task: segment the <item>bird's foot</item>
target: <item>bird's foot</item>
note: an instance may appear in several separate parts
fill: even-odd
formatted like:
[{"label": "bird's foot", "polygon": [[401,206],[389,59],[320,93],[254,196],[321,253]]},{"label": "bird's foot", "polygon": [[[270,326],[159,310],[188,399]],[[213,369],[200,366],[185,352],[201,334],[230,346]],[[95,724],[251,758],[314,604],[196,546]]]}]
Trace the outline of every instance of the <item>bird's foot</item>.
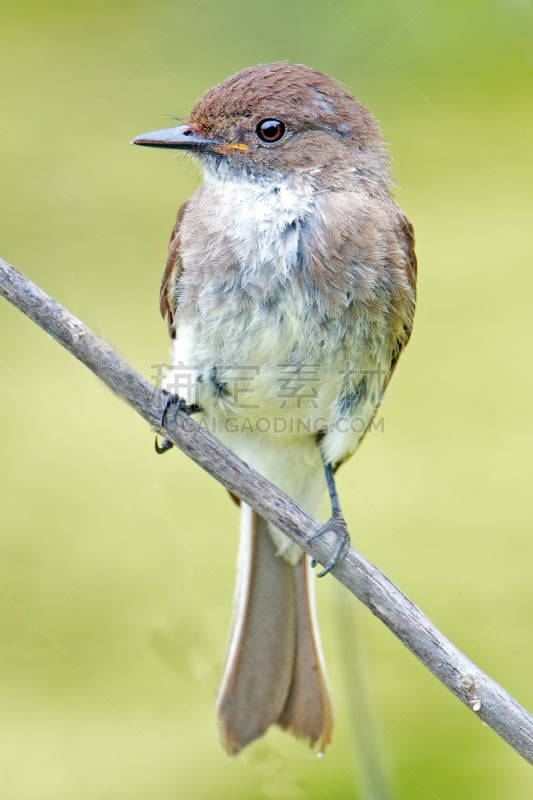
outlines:
[{"label": "bird's foot", "polygon": [[[350,538],[346,524],[342,514],[339,509],[333,513],[332,517],[313,534],[306,541],[312,541],[320,537],[329,532],[334,533],[337,538],[337,545],[333,554],[316,577],[322,577],[326,575],[346,557],[350,547]],[[317,564],[316,559],[312,559],[311,564],[314,568]]]},{"label": "bird's foot", "polygon": [[[183,398],[176,394],[168,392],[167,390],[163,389],[165,400],[160,419],[160,427],[164,428],[170,407],[174,407],[176,413],[183,410],[188,416],[199,411],[199,406],[193,404],[188,406]],[[155,449],[158,454],[163,454],[169,451],[174,445],[169,439],[163,438],[160,443],[157,435],[155,438]]]}]

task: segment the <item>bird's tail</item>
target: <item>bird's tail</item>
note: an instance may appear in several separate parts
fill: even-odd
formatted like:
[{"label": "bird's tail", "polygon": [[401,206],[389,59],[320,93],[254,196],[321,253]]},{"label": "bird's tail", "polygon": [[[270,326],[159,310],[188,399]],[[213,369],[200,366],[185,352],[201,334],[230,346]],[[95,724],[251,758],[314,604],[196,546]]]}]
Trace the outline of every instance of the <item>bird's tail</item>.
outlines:
[{"label": "bird's tail", "polygon": [[270,725],[274,723],[323,750],[331,740],[333,724],[331,704],[322,657],[320,641],[314,613],[312,574],[304,553],[295,567],[277,554],[266,522],[243,502],[241,508],[241,539],[238,561],[238,573],[233,616],[224,675],[217,702],[217,708],[222,742],[228,753],[235,754],[252,741],[262,736]]}]

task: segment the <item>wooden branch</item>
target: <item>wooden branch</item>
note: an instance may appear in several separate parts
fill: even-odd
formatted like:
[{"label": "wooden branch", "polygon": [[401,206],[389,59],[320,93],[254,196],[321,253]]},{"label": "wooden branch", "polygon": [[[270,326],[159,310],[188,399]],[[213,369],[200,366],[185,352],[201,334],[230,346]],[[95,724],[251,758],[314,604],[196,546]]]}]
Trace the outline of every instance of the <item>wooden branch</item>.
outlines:
[{"label": "wooden branch", "polygon": [[[159,425],[165,397],[120,357],[111,347],[96,336],[81,322],[6,262],[0,258],[0,293],[53,337],[83,363],[142,416],[152,428],[169,439],[234,494],[241,498],[278,527],[320,563],[325,564],[335,548],[335,537],[332,533],[309,542],[307,538],[319,529],[320,523],[305,512],[273,485],[252,470],[183,412],[169,413],[164,429]],[[379,570],[351,548],[346,558],[331,573],[378,617],[425,666],[482,721],[496,732],[529,762],[533,764],[533,717],[500,686],[484,673],[437,630],[427,617]]]}]

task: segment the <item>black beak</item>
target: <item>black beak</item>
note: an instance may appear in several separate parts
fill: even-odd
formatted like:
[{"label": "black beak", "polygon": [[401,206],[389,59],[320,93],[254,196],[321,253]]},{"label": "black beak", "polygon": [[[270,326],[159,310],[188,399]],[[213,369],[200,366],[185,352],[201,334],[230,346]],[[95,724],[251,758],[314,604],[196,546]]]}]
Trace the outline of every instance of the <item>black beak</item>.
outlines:
[{"label": "black beak", "polygon": [[175,149],[187,149],[197,151],[207,151],[216,146],[220,146],[224,143],[220,140],[206,138],[199,135],[188,125],[182,125],[176,127],[150,132],[141,135],[132,140],[132,144],[137,145]]}]

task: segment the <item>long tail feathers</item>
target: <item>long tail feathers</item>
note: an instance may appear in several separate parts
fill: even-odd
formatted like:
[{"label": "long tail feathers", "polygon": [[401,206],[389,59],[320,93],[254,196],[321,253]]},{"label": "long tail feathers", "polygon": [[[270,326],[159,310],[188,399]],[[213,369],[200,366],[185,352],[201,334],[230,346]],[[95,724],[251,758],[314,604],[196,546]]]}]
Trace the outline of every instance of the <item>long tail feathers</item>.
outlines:
[{"label": "long tail feathers", "polygon": [[278,556],[265,521],[243,503],[241,509],[241,540],[238,562],[238,574],[233,620],[224,675],[217,702],[221,739],[228,753],[235,754],[248,744],[263,735],[269,726],[274,723],[323,750],[331,740],[333,719],[313,607],[311,575],[304,555],[295,567]]},{"label": "long tail feathers", "polygon": [[300,737],[308,739],[312,745],[318,744],[321,753],[331,741],[333,729],[333,718],[331,702],[322,655],[320,640],[314,610],[314,588],[312,582],[313,576],[305,554],[296,566],[292,567],[296,592],[296,630],[295,653],[291,686],[282,713],[276,722],[283,728]]}]

